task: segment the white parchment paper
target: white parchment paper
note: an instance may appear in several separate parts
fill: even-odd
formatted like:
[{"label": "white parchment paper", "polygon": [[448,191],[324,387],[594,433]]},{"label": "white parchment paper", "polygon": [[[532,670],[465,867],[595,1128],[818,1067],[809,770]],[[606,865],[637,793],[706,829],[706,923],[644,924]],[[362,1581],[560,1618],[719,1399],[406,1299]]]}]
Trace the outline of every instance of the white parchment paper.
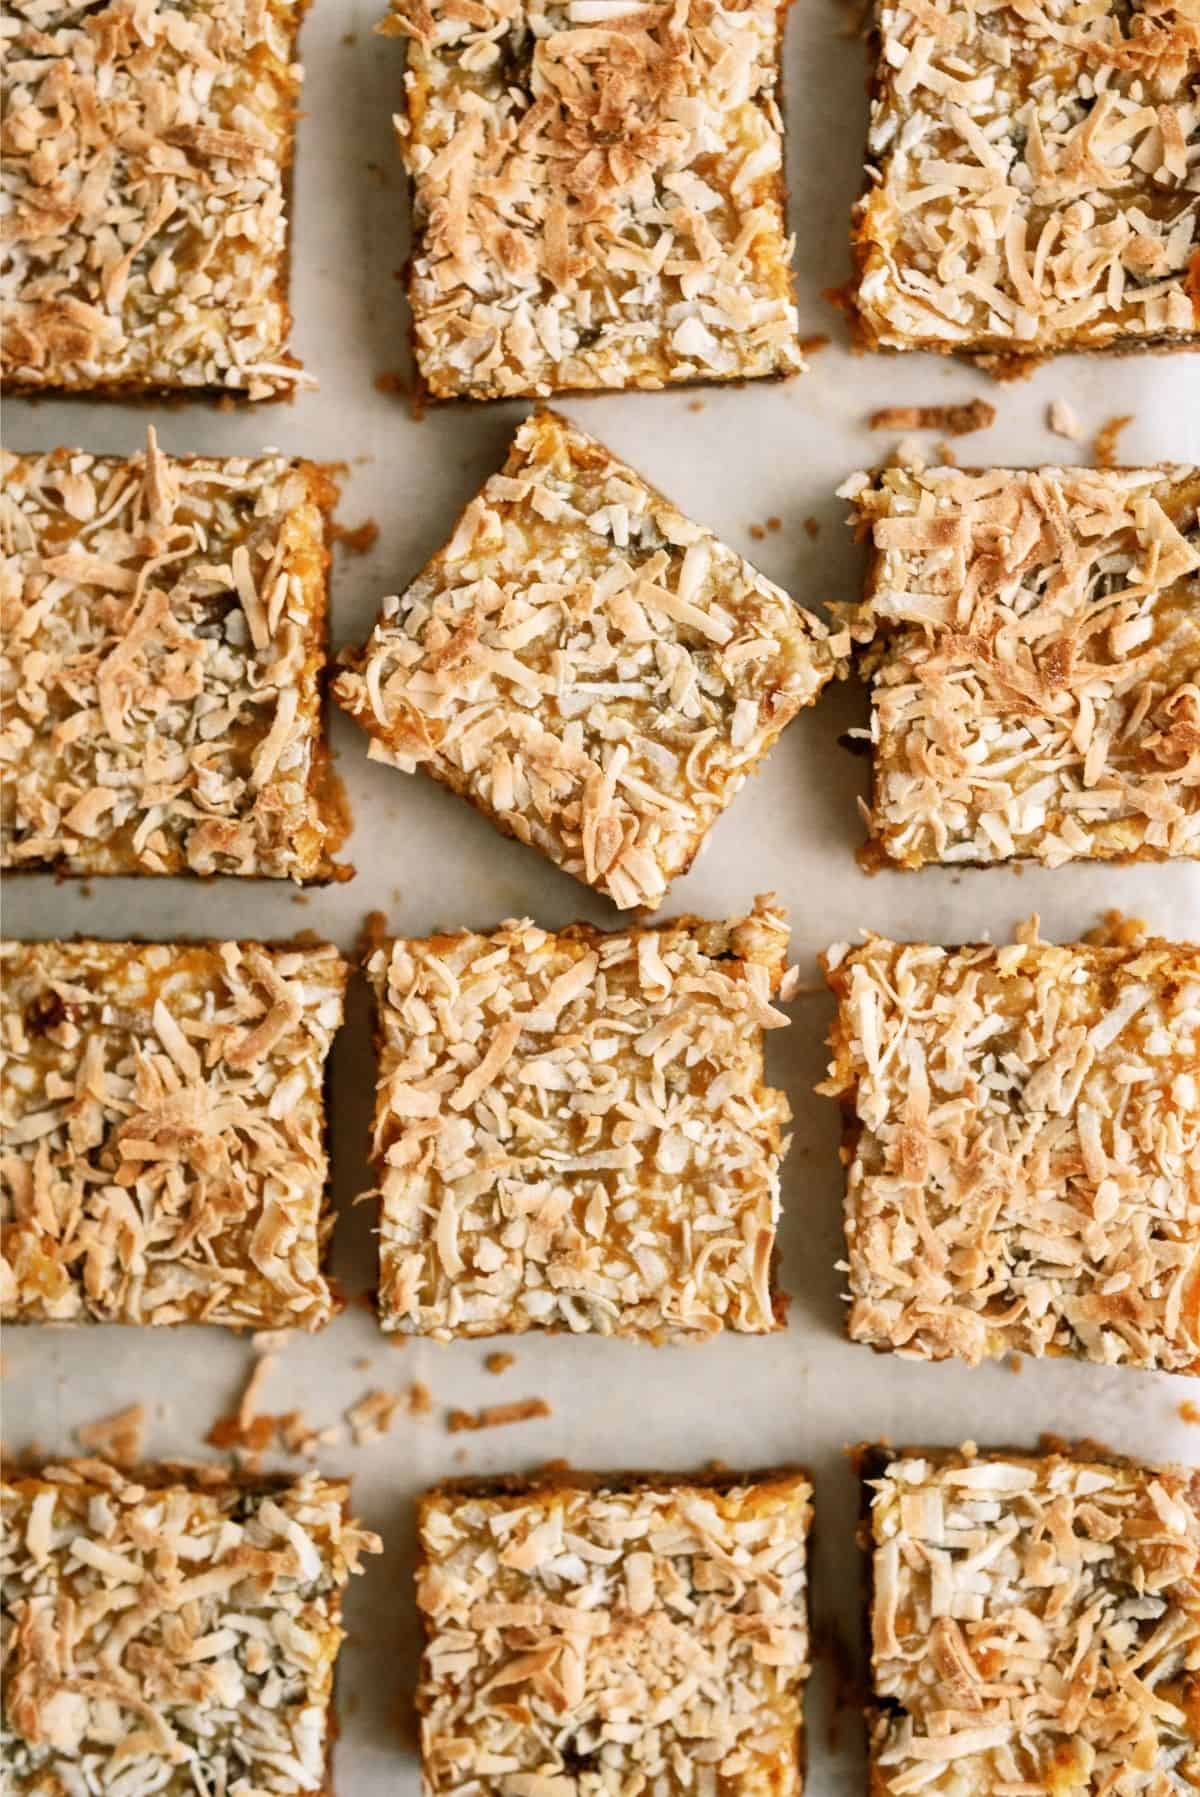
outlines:
[{"label": "white parchment paper", "polygon": [[[260,1406],[330,1424],[369,1389],[428,1384],[435,1410],[422,1422],[402,1416],[374,1446],[330,1445],[320,1464],[355,1477],[355,1506],[387,1545],[350,1596],[340,1687],[339,1789],[345,1797],[412,1797],[419,1787],[409,1708],[419,1642],[410,1581],[413,1494],[451,1473],[524,1469],[556,1456],[587,1467],[809,1464],[817,1478],[814,1607],[821,1642],[837,1633],[857,1653],[860,1568],[854,1542],[856,1496],[842,1449],[859,1440],[1033,1444],[1041,1431],[1090,1435],[1130,1453],[1200,1462],[1200,1431],[1180,1416],[1195,1382],[1065,1362],[983,1367],[911,1365],[842,1340],[836,1106],[811,1094],[823,1071],[830,1002],[816,993],[796,1000],[793,1027],[770,1040],[770,1075],[787,1090],[796,1118],[786,1177],[782,1277],[794,1300],[786,1333],[673,1350],[556,1337],[510,1343],[390,1346],[358,1297],[375,1282],[371,1206],[352,1207],[370,1181],[364,1158],[372,1081],[366,997],[356,988],[333,1065],[333,1149],[339,1217],[335,1265],[352,1302],[326,1333],[290,1342],[270,1375]],[[864,56],[835,0],[798,0],[788,30],[786,63],[792,215],[803,332],[830,335],[807,376],[786,385],[581,399],[563,408],[808,605],[855,595],[860,564],[833,491],[848,472],[882,458],[894,446],[864,425],[874,406],[990,397],[1000,410],[995,427],[956,445],[962,462],[1086,461],[1087,449],[1047,433],[1048,401],[1066,397],[1090,434],[1114,413],[1134,414],[1120,445],[1123,461],[1200,460],[1200,357],[1060,360],[1015,386],[928,357],[854,358],[823,292],[846,278],[848,209],[857,190],[866,113]],[[384,594],[401,588],[448,532],[457,510],[501,459],[521,406],[441,408],[418,422],[378,377],[406,368],[407,317],[397,276],[407,253],[407,202],[389,125],[400,95],[402,48],[370,34],[381,0],[317,0],[301,38],[307,74],[295,186],[294,343],[322,386],[291,404],[224,413],[200,404],[154,410],[48,402],[7,406],[4,437],[11,447],[133,452],[151,421],[168,452],[253,453],[266,446],[348,464],[341,521],[377,520],[380,536],[368,555],[337,554],[333,599],[334,644],[362,639]],[[847,685],[791,725],[760,778],[739,796],[665,909],[728,915],[771,888],[791,906],[795,956],[811,985],[820,948],[861,928],[949,942],[1001,935],[1035,909],[1048,936],[1075,938],[1114,905],[1177,937],[1200,934],[1200,867],[927,873],[865,877],[853,861],[865,764],[838,747],[838,736],[866,717],[863,693]],[[367,764],[364,737],[339,717],[333,739],[356,819],[353,882],[303,894],[278,883],[12,880],[4,897],[9,935],[280,936],[311,929],[351,950],[368,910],[407,934],[528,914],[551,928],[580,916],[614,928],[617,914],[429,781]],[[195,1454],[212,1419],[231,1408],[253,1358],[250,1344],[218,1331],[37,1330],[7,1330],[4,1424],[9,1447],[68,1451],[74,1426],[140,1398],[151,1408],[150,1454]],[[809,1707],[812,1791],[819,1797],[862,1789],[861,1728],[853,1712],[834,1713],[831,1653],[821,1643]],[[553,1417],[483,1434],[449,1435],[446,1410],[535,1395],[550,1401]],[[512,1346],[516,1364],[496,1378],[482,1364],[489,1346]]]}]

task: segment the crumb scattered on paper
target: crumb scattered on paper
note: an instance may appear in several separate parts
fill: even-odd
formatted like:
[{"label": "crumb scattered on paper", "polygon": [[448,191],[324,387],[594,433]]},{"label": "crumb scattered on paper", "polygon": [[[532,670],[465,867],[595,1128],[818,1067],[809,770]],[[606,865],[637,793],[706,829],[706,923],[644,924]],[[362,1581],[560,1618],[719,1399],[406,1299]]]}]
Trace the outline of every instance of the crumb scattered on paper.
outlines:
[{"label": "crumb scattered on paper", "polygon": [[977,398],[970,401],[952,404],[914,405],[895,405],[881,408],[870,414],[869,427],[873,430],[926,430],[941,431],[953,436],[963,435],[989,428],[996,420],[996,408],[990,402]]},{"label": "crumb scattered on paper", "polygon": [[80,1445],[90,1452],[96,1453],[120,1467],[130,1467],[136,1464],[141,1455],[146,1423],[145,1405],[138,1401],[115,1412],[76,1427],[74,1434]]},{"label": "crumb scattered on paper", "polygon": [[1082,423],[1066,399],[1056,398],[1050,404],[1047,410],[1047,427],[1052,433],[1071,441],[1081,441],[1084,434]]},{"label": "crumb scattered on paper", "polygon": [[516,1357],[512,1353],[499,1351],[495,1351],[488,1354],[485,1358],[484,1365],[489,1374],[498,1375],[502,1374],[514,1365]]},{"label": "crumb scattered on paper", "polygon": [[482,1407],[476,1412],[459,1409],[449,1410],[446,1428],[452,1433],[481,1430],[552,1416],[551,1405],[543,1398],[531,1398],[508,1403]]},{"label": "crumb scattered on paper", "polygon": [[377,1388],[368,1392],[345,1411],[345,1419],[351,1428],[355,1445],[364,1446],[379,1440],[390,1430],[396,1414],[406,1403],[404,1395],[398,1392],[389,1392]]},{"label": "crumb scattered on paper", "polygon": [[428,1416],[433,1410],[433,1398],[428,1388],[422,1381],[414,1381],[408,1386],[407,1399],[409,1414],[417,1418]]},{"label": "crumb scattered on paper", "polygon": [[1102,468],[1111,468],[1117,465],[1119,452],[1119,440],[1121,433],[1134,421],[1133,414],[1112,416],[1099,427],[1094,439],[1093,453],[1096,466]]},{"label": "crumb scattered on paper", "polygon": [[810,539],[816,540],[820,532],[820,521],[814,516],[807,516],[803,522],[803,526]]},{"label": "crumb scattered on paper", "polygon": [[330,532],[331,540],[342,547],[350,554],[361,555],[368,553],[379,537],[380,529],[375,519],[369,517],[355,527],[349,527],[334,525]]}]

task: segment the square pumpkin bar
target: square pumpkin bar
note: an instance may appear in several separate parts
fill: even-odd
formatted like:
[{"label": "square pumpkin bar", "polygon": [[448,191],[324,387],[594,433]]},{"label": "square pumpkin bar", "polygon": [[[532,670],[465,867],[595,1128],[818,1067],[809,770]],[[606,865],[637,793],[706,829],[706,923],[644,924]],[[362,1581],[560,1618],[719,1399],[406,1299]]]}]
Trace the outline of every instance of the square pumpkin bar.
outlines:
[{"label": "square pumpkin bar", "polygon": [[431,1797],[482,1789],[509,1797],[613,1797],[633,1790],[674,1797],[801,1797],[804,1778],[803,1692],[809,1669],[807,1545],[813,1489],[805,1473],[791,1471],[745,1478],[730,1475],[660,1478],[565,1475],[562,1480],[453,1485],[429,1493],[420,1504],[417,1591],[426,1641],[418,1692],[424,1785]]},{"label": "square pumpkin bar", "polygon": [[234,942],[179,945],[80,941],[0,944],[0,1205],[4,1220],[0,1308],[5,1321],[154,1323],[211,1322],[238,1328],[320,1328],[341,1306],[323,1270],[334,1219],[327,1189],[325,1074],[332,1039],[342,1019],[347,967],[331,946],[279,947]]},{"label": "square pumpkin bar", "polygon": [[0,581],[0,866],[83,874],[233,874],[317,882],[350,875],[331,860],[348,831],[345,807],[332,776],[322,717],[328,602],[328,516],[337,493],[325,469],[271,455],[256,459],[165,456],[151,433],[146,451],[127,460],[62,449],[39,455],[0,453],[3,562]]},{"label": "square pumpkin bar", "polygon": [[1016,943],[950,949],[871,937],[859,947],[835,946],[826,957],[827,977],[838,1001],[830,1079],[820,1090],[841,1100],[845,1117],[846,1227],[852,1339],[919,1359],[998,1357],[1009,1353],[1081,1356],[1105,1364],[1200,1374],[1200,952],[1197,946],[1144,939],[1124,945],[1050,944],[1025,929]]},{"label": "square pumpkin bar", "polygon": [[540,1328],[661,1340],[702,1339],[724,1328],[760,1333],[779,1327],[784,1307],[773,1277],[787,1100],[763,1082],[763,1031],[787,1022],[772,1003],[783,973],[787,934],[783,914],[761,901],[751,916],[725,924],[686,918],[657,929],[607,935],[580,924],[556,934],[513,921],[489,935],[469,933],[383,943],[366,965],[376,996],[379,1069],[373,1146],[381,1201],[380,1314],[383,1328],[450,1339]]},{"label": "square pumpkin bar", "polygon": [[297,33],[308,0],[152,0],[81,5],[75,0],[16,0],[6,10],[3,71],[5,254],[0,270],[3,375],[9,392],[92,394],[108,396],[220,394],[255,400],[289,393],[307,381],[288,348],[289,186],[301,69],[294,59]]},{"label": "square pumpkin bar", "polygon": [[865,347],[966,353],[1001,364],[1062,351],[1176,349],[1200,343],[1200,176],[1196,157],[1200,38],[1192,0],[995,0],[875,0],[872,34],[874,74],[865,193],[854,212],[855,317]]},{"label": "square pumpkin bar", "polygon": [[672,878],[688,869],[711,826],[790,721],[840,669],[839,651],[823,626],[706,529],[692,522],[600,444],[556,414],[541,411],[521,423],[505,465],[465,510],[450,540],[401,597],[389,597],[365,647],[347,654],[333,693],[372,736],[370,754],[407,772],[422,767],[482,810],[500,829],[538,848],[567,872],[624,907],[658,908]]},{"label": "square pumpkin bar", "polygon": [[865,1450],[865,1545],[870,1558],[870,1791],[873,1797],[907,1797],[916,1792],[1024,1797],[1071,1791],[1142,1797],[1194,1789],[1200,1782],[1196,1654],[1200,1560],[1200,1475],[1183,1468],[1145,1466],[1083,1446],[1040,1455],[985,1451]]},{"label": "square pumpkin bar", "polygon": [[334,1671],[344,1633],[340,1623],[343,1588],[380,1541],[349,1519],[347,1485],[310,1474],[297,1481],[240,1482],[214,1467],[148,1467],[126,1476],[97,1460],[47,1466],[35,1474],[10,1476],[0,1488],[3,1530],[0,1585],[7,1642],[2,1706],[8,1791],[15,1797],[142,1792],[188,1797],[197,1792],[281,1792],[330,1797],[335,1736]]},{"label": "square pumpkin bar", "polygon": [[872,788],[864,866],[913,869],[932,863],[980,865],[1022,859],[1054,866],[1073,860],[1134,861],[1200,857],[1200,469],[1168,466],[1144,469],[1043,468],[978,470],[886,468],[873,476],[858,473],[840,489],[870,550],[865,599],[853,627],[871,687]]},{"label": "square pumpkin bar", "polygon": [[468,8],[453,0],[394,0],[384,30],[409,40],[404,108],[396,127],[412,186],[415,241],[408,279],[417,367],[434,398],[540,396],[580,389],[646,388],[791,374],[802,369],[787,231],[780,59],[787,0],[636,5],[620,0],[485,0]]}]

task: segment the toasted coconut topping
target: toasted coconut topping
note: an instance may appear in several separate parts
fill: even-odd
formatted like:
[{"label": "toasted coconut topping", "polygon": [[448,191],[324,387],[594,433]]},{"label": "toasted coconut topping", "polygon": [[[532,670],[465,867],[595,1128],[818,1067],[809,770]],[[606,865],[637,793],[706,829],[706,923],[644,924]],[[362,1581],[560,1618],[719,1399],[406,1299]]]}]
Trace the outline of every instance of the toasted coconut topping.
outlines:
[{"label": "toasted coconut topping", "polygon": [[335,695],[373,737],[371,755],[409,772],[420,765],[477,805],[503,830],[539,848],[574,877],[608,894],[620,908],[659,906],[671,877],[687,869],[711,825],[798,710],[812,702],[840,665],[823,627],[707,530],[689,521],[597,442],[552,413],[539,413],[521,424],[506,464],[466,509],[450,541],[402,597],[387,598],[372,637],[335,684]]},{"label": "toasted coconut topping", "polygon": [[1106,1792],[1118,1797],[1181,1797],[1200,1783],[1196,1727],[1200,1626],[1200,1480],[1184,1470],[1071,1458],[912,1453],[891,1461],[884,1477],[873,1481],[870,1520],[873,1565],[871,1787],[880,1797],[985,1792],[998,1797],[1046,1797],[1046,1793]]},{"label": "toasted coconut topping", "polygon": [[985,863],[1026,857],[1053,866],[1075,859],[1159,859],[1200,855],[1200,471],[1177,469],[885,470],[875,479],[858,474],[841,489],[874,547],[856,634],[870,639],[874,768],[868,864]]},{"label": "toasted coconut topping", "polygon": [[286,186],[301,71],[291,58],[306,0],[48,0],[11,0],[3,25],[4,256],[0,264],[4,377],[22,388],[66,391],[204,389],[260,400],[308,383],[288,350]]},{"label": "toasted coconut topping", "polygon": [[786,374],[802,369],[785,221],[779,63],[786,0],[673,0],[642,5],[612,0],[394,0],[384,31],[409,39],[405,113],[395,124],[414,192],[415,248],[409,281],[418,368],[434,396],[544,395],[569,389],[641,387]]},{"label": "toasted coconut topping", "polygon": [[84,942],[0,945],[0,1193],[5,1230],[0,1307],[5,1320],[152,1323],[206,1321],[236,1326],[318,1328],[338,1308],[321,1266],[334,1218],[326,1196],[324,1069],[333,1036],[341,1022],[347,967],[332,947],[278,948],[232,943],[185,946]]},{"label": "toasted coconut topping", "polygon": [[509,1797],[617,1797],[640,1790],[664,1797],[711,1797],[734,1792],[800,1797],[803,1765],[802,1689],[808,1674],[806,1543],[811,1517],[811,1485],[795,1473],[759,1483],[710,1490],[703,1482],[576,1489],[564,1484],[502,1494],[434,1492],[421,1504],[418,1591],[427,1640],[419,1691],[424,1775],[431,1795],[484,1789]]},{"label": "toasted coconut topping", "polygon": [[54,866],[77,873],[224,873],[312,880],[329,878],[346,825],[330,781],[321,714],[327,604],[326,516],[336,493],[324,469],[273,455],[258,459],[167,458],[150,431],[146,452],[125,461],[64,450],[23,457],[0,452],[0,774],[0,866]]},{"label": "toasted coconut topping", "polygon": [[56,1466],[3,1484],[2,1599],[6,1641],[2,1752],[13,1792],[82,1797],[193,1797],[197,1791],[246,1795],[326,1792],[333,1735],[333,1671],[341,1641],[341,1592],[364,1553],[379,1552],[379,1539],[348,1520],[346,1486],[309,1475],[293,1484],[256,1489],[226,1482],[177,1483],[177,1469],[147,1469],[127,1478],[95,1461]]},{"label": "toasted coconut topping", "polygon": [[869,345],[1024,356],[1063,350],[1186,344],[1200,339],[1200,313],[1194,291],[1200,216],[1200,18],[1190,0],[875,0],[876,54],[866,193],[856,209],[857,317]]},{"label": "toasted coconut topping", "polygon": [[656,930],[606,936],[582,924],[552,935],[526,921],[507,923],[490,936],[468,934],[383,944],[367,962],[377,1001],[380,1060],[374,1144],[382,1207],[380,1309],[384,1327],[446,1338],[546,1328],[663,1339],[706,1336],[725,1326],[756,1332],[776,1327],[772,1264],[787,1107],[783,1094],[763,1085],[762,1031],[787,1021],[770,1003],[783,971],[787,934],[784,915],[761,899],[751,916],[725,925],[685,918]]},{"label": "toasted coconut topping", "polygon": [[847,1119],[847,1224],[852,1338],[921,1359],[1074,1353],[1106,1364],[1200,1372],[1200,948],[1149,940],[1133,948],[1048,944],[1025,931],[1015,945],[949,949],[870,938],[861,948],[834,947],[827,956],[828,980],[839,1000],[827,1094],[841,1098]]}]

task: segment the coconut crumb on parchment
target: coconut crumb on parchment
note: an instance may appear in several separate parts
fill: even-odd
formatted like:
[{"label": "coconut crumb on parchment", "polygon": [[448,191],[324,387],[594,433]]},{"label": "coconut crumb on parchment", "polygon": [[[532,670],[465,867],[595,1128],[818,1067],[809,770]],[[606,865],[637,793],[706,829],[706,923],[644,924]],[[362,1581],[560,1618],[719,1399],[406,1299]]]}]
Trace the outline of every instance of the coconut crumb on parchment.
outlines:
[{"label": "coconut crumb on parchment", "polygon": [[0,1179],[4,1240],[0,1272],[0,1311],[6,1321],[168,1323],[205,1321],[241,1328],[318,1328],[340,1307],[323,1269],[334,1218],[327,1191],[325,1065],[342,1013],[348,968],[332,946],[272,947],[254,943],[138,944],[85,941],[0,945],[0,1119],[5,1137]]},{"label": "coconut crumb on parchment", "polygon": [[1047,1792],[1109,1792],[1120,1797],[1164,1797],[1200,1785],[1196,1727],[1196,1642],[1200,1619],[1200,1480],[1193,1471],[1104,1458],[1083,1446],[1042,1456],[912,1449],[866,1452],[871,1608],[870,1788],[879,1797],[988,1793],[990,1797],[1046,1797]]},{"label": "coconut crumb on parchment", "polygon": [[410,773],[420,766],[481,809],[495,823],[622,907],[657,908],[672,878],[688,869],[711,826],[790,721],[843,667],[847,646],[707,530],[687,519],[599,443],[555,414],[540,411],[521,423],[505,465],[465,510],[452,537],[402,597],[389,597],[365,647],[345,653],[334,695],[371,736],[370,755]]},{"label": "coconut crumb on parchment", "polygon": [[949,949],[870,936],[861,946],[834,945],[826,957],[828,981],[838,1001],[829,1078],[818,1090],[841,1100],[845,1121],[846,1229],[851,1339],[920,1359],[1072,1354],[1105,1364],[1200,1374],[1200,946],[1145,939],[1132,946],[1057,945],[1039,940],[1034,927],[1010,945]]},{"label": "coconut crumb on parchment", "polygon": [[297,33],[308,0],[117,0],[85,6],[75,0],[15,0],[5,9],[3,78],[5,254],[0,269],[4,379],[10,391],[129,394],[170,392],[211,393],[261,400],[313,385],[288,349],[288,188],[301,69],[294,59]]},{"label": "coconut crumb on parchment", "polygon": [[333,1673],[341,1642],[341,1593],[365,1554],[380,1552],[380,1540],[348,1518],[348,1486],[309,1474],[294,1483],[232,1481],[218,1469],[140,1468],[128,1477],[95,1460],[47,1466],[34,1475],[11,1478],[0,1489],[3,1513],[2,1602],[6,1641],[4,1705],[5,1763],[13,1792],[119,1797],[152,1792],[178,1797],[204,1792],[326,1792],[334,1737]]},{"label": "coconut crumb on parchment", "polygon": [[501,1375],[510,1369],[516,1362],[516,1356],[506,1352],[491,1352],[485,1358],[484,1364],[487,1372],[495,1376]]},{"label": "coconut crumb on parchment", "polygon": [[513,920],[489,935],[466,933],[381,944],[366,963],[376,999],[380,1056],[373,1147],[380,1199],[380,1315],[383,1328],[450,1339],[547,1328],[651,1339],[704,1338],[725,1327],[758,1333],[779,1327],[783,1307],[774,1285],[775,1236],[788,1109],[783,1094],[763,1084],[763,1032],[788,1021],[772,1002],[784,970],[787,938],[785,915],[766,898],[748,917],[721,924],[686,917],[658,928],[609,935],[580,924],[556,934]]},{"label": "coconut crumb on parchment", "polygon": [[992,427],[997,415],[996,406],[976,397],[970,401],[955,404],[893,405],[878,409],[870,415],[868,423],[871,430],[924,430],[943,431],[953,436],[969,434]]},{"label": "coconut crumb on parchment", "polygon": [[447,1413],[446,1428],[451,1433],[483,1430],[551,1417],[553,1413],[549,1402],[539,1396],[484,1406],[474,1411],[454,1407]]},{"label": "coconut crumb on parchment", "polygon": [[772,1793],[772,1797],[801,1797],[804,1761],[803,1690],[809,1671],[806,1548],[811,1516],[811,1484],[801,1473],[781,1473],[743,1482],[733,1478],[589,1479],[566,1473],[533,1481],[448,1487],[425,1496],[419,1514],[418,1600],[427,1636],[418,1692],[423,1773],[431,1797],[473,1788],[558,1797],[585,1789],[597,1797],[640,1791],[671,1797],[717,1797],[717,1793]]},{"label": "coconut crumb on parchment", "polygon": [[1197,148],[1200,143],[1200,20],[1192,0],[875,0],[871,36],[875,80],[868,140],[866,189],[854,212],[855,324],[865,347],[972,353],[1005,369],[1061,350],[1183,348],[1200,341]]},{"label": "coconut crumb on parchment", "polygon": [[1074,859],[1155,860],[1200,855],[1200,470],[1185,466],[1140,469],[1044,468],[1027,470],[885,469],[876,475],[856,474],[839,489],[871,550],[864,601],[850,620],[871,685],[873,777],[864,865],[917,868],[929,863],[978,864],[1029,858],[1053,867]]},{"label": "coconut crumb on parchment", "polygon": [[74,1431],[76,1441],[90,1454],[98,1454],[124,1469],[133,1466],[141,1456],[146,1424],[146,1409],[143,1403],[135,1402],[118,1411],[77,1426]]},{"label": "coconut crumb on parchment", "polygon": [[1080,441],[1084,435],[1083,426],[1074,410],[1066,400],[1060,397],[1051,401],[1047,409],[1046,419],[1047,427],[1052,433],[1072,441]]},{"label": "coconut crumb on parchment", "polygon": [[1136,421],[1133,414],[1111,416],[1105,420],[1096,433],[1093,445],[1093,456],[1097,467],[1107,469],[1117,467],[1119,460],[1119,439],[1125,429]]},{"label": "coconut crumb on parchment", "polygon": [[787,0],[674,0],[641,5],[612,0],[396,0],[380,30],[408,40],[404,109],[394,123],[413,189],[414,247],[408,279],[417,366],[427,391],[436,398],[538,395],[592,388],[660,388],[671,383],[787,375],[803,369],[785,215],[780,59]]}]

